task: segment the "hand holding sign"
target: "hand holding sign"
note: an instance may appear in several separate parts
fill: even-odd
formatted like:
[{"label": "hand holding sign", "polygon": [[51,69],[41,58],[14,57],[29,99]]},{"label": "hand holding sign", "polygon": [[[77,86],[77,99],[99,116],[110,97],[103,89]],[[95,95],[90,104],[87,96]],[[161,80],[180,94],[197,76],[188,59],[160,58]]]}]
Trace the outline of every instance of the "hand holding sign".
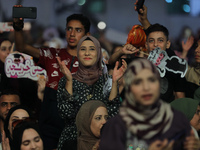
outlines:
[{"label": "hand holding sign", "polygon": [[39,75],[44,75],[46,78],[47,76],[46,70],[41,68],[42,67],[36,66],[35,67],[34,62],[32,57],[28,55],[22,53],[16,52],[17,53],[12,53],[7,56],[5,63],[5,72],[7,77],[14,78],[28,78],[37,81],[39,79]]},{"label": "hand holding sign", "polygon": [[176,56],[169,57],[166,51],[162,50],[158,47],[151,51],[147,59],[151,61],[154,65],[155,64],[159,72],[161,77],[164,77],[166,72],[166,70],[172,72],[176,74],[180,74],[182,78],[184,77],[187,71],[188,67],[187,61]]}]

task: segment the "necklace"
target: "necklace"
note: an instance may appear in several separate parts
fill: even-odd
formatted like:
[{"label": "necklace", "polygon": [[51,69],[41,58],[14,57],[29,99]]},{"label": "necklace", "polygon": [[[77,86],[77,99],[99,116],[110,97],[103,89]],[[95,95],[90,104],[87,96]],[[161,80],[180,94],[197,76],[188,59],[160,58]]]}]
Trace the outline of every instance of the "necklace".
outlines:
[{"label": "necklace", "polygon": [[88,94],[90,95],[87,95],[87,100],[90,100],[91,99],[93,95],[92,94]]},{"label": "necklace", "polygon": [[94,93],[94,91],[95,85],[92,85],[92,93],[91,93],[87,95],[87,100],[89,100],[93,97]]}]

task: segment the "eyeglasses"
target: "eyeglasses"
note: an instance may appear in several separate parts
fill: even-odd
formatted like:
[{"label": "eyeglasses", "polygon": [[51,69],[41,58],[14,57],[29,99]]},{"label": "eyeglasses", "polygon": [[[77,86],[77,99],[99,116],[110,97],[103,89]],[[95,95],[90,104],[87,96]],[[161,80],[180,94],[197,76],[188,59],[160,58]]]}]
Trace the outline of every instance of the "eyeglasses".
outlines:
[{"label": "eyeglasses", "polygon": [[28,117],[29,118],[14,120],[16,121],[12,122],[12,125],[13,129],[19,124],[23,122],[36,122],[36,120]]}]

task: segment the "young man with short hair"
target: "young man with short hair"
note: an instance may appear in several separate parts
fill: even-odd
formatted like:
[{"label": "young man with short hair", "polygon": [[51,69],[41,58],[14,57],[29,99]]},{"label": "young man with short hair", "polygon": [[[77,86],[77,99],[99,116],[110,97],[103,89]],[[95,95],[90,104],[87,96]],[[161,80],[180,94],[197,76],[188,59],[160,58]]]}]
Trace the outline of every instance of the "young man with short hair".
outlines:
[{"label": "young man with short hair", "polygon": [[10,109],[15,106],[21,104],[20,97],[20,96],[19,92],[18,92],[14,90],[9,90],[11,89],[2,91],[1,95],[0,96],[0,127],[1,131],[0,136],[0,144],[2,139],[1,136],[2,131],[3,133],[4,127],[4,122],[7,115]]},{"label": "young man with short hair", "polygon": [[9,110],[13,107],[20,104],[21,103],[20,101],[20,97],[18,92],[11,90],[6,90],[2,92],[0,96],[0,118],[4,120],[5,120],[5,119],[7,115]]},{"label": "young man with short hair", "polygon": [[[185,78],[181,78],[179,74],[171,73],[173,72],[166,71],[165,77],[161,78],[161,91],[160,89],[161,95],[161,99],[169,103],[175,99],[185,97],[185,90],[186,82]],[[169,57],[174,56],[176,56],[174,52],[170,48],[171,43],[169,39],[168,40],[169,33],[167,28],[162,25],[158,24],[152,24],[154,25],[150,25],[145,31],[147,37],[145,45],[148,51],[149,52],[153,50],[157,47],[158,47],[162,50],[166,51]]]}]

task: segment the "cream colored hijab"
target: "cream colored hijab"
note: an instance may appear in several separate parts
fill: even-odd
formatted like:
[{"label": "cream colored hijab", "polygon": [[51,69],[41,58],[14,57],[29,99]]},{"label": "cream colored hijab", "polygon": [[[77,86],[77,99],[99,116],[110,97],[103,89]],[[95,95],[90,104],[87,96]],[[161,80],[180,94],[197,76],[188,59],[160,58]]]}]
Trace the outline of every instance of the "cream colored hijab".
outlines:
[{"label": "cream colored hijab", "polygon": [[155,66],[149,61],[143,58],[135,60],[131,63],[130,63],[128,67],[124,77],[125,83],[125,100],[124,100],[120,109],[120,114],[122,118],[125,122],[128,129],[131,133],[141,139],[150,139],[159,134],[163,134],[164,133],[170,128],[173,118],[173,113],[170,105],[165,102],[164,102],[158,98],[153,105],[149,106],[144,106],[138,103],[130,90],[130,87],[134,78],[138,73],[144,69],[150,69],[155,75],[158,79],[160,82],[160,77],[158,72]]}]

